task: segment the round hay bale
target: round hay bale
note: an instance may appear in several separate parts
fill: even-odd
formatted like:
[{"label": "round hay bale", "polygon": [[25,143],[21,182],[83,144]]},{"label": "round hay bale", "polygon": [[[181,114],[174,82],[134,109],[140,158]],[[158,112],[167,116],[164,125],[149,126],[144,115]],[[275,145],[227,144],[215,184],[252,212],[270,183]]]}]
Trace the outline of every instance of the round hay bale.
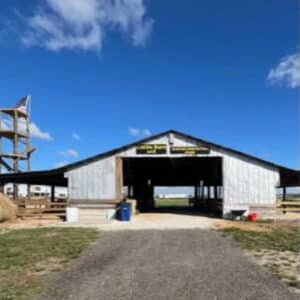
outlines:
[{"label": "round hay bale", "polygon": [[0,222],[9,221],[7,220],[12,220],[16,219],[17,211],[17,207],[10,199],[6,197],[1,193],[0,194]]}]

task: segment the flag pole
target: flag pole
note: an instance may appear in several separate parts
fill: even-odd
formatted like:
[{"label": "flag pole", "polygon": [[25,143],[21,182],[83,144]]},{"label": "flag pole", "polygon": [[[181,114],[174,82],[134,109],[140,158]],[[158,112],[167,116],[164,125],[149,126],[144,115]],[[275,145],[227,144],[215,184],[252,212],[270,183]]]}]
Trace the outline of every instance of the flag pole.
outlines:
[{"label": "flag pole", "polygon": [[31,112],[31,94],[28,94],[28,115],[30,118]]}]

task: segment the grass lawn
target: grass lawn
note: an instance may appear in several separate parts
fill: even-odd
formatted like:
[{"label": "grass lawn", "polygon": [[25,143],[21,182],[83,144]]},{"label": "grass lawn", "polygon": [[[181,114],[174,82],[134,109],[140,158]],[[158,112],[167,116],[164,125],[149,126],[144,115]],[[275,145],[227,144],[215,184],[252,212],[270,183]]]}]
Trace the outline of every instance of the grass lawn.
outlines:
[{"label": "grass lawn", "polygon": [[35,229],[22,229],[14,230],[0,229],[0,300],[17,299],[33,299],[43,288],[46,284],[50,274],[59,271],[66,266],[69,261],[76,258],[99,236],[99,232],[93,229],[73,228],[39,228]]},{"label": "grass lawn", "polygon": [[300,246],[300,229],[298,224],[292,223],[256,223],[256,230],[253,226],[247,230],[247,226],[238,226],[227,227],[219,229],[223,235],[232,237],[244,249],[259,263],[269,269],[272,273],[291,287],[296,288],[300,291],[300,276],[298,271],[300,266],[299,256]]},{"label": "grass lawn", "polygon": [[189,199],[187,198],[156,198],[155,201],[155,208],[176,207],[189,207]]}]

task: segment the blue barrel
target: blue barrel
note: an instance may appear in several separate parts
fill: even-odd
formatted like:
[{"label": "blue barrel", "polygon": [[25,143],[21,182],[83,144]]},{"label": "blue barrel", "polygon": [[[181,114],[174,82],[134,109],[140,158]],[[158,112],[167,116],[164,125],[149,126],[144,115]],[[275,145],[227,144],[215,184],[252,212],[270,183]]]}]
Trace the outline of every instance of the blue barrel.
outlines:
[{"label": "blue barrel", "polygon": [[130,221],[131,213],[131,205],[128,203],[122,202],[124,203],[121,203],[120,207],[119,216],[121,221]]}]

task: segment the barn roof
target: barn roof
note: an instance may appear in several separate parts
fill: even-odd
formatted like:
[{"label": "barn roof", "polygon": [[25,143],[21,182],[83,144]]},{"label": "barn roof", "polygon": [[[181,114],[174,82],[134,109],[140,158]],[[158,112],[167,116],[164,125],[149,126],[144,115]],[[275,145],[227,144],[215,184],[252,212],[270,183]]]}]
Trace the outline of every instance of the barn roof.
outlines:
[{"label": "barn roof", "polygon": [[50,170],[19,173],[14,174],[12,173],[4,174],[0,175],[0,182],[17,182],[28,182],[32,181],[32,183],[39,181],[38,177],[44,174],[45,178],[52,182],[58,181],[65,185],[66,183],[62,178],[64,173],[110,156],[115,155],[136,146],[164,136],[172,133],[205,145],[213,149],[218,150],[225,151],[256,162],[279,170],[281,177],[281,184],[288,186],[300,186],[300,171],[291,169],[262,159],[246,153],[218,144],[172,129],[160,133],[114,149],[67,165],[62,167]]},{"label": "barn roof", "polygon": [[164,136],[172,133],[179,136],[195,141],[208,146],[213,149],[218,150],[222,150],[233,154],[238,155],[247,159],[253,160],[259,163],[278,169],[282,168],[287,170],[296,171],[263,159],[254,156],[231,148],[202,139],[176,130],[170,129],[172,130],[165,131],[155,135],[152,135],[148,137],[126,145],[110,150],[82,160],[69,164],[58,169],[60,169],[65,171],[69,171],[88,164],[103,158],[111,156],[127,150],[140,144],[146,143],[150,141]]}]

